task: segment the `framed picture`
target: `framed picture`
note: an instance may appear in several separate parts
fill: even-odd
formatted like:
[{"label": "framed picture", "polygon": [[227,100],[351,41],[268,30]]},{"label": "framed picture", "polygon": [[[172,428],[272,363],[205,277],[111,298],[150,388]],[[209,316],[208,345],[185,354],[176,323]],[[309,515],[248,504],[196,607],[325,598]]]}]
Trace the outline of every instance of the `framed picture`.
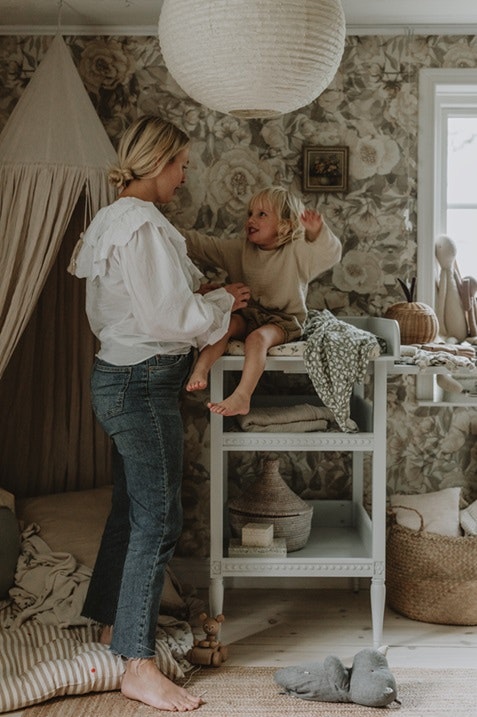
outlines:
[{"label": "framed picture", "polygon": [[349,147],[328,146],[328,147],[310,146],[303,149],[303,190],[315,192],[343,192],[347,191],[348,179],[348,161]]}]

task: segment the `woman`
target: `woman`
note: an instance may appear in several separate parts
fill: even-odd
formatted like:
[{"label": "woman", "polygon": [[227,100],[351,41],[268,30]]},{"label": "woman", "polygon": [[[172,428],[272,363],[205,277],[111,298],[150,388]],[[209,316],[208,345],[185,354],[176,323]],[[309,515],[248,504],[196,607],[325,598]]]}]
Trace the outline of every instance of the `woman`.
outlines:
[{"label": "woman", "polygon": [[111,511],[106,525],[82,614],[104,625],[102,640],[126,660],[121,691],[127,697],[166,711],[188,711],[198,708],[202,701],[175,684],[159,671],[155,661],[155,636],[165,568],[172,556],[182,525],[181,488],[183,430],[179,408],[179,395],[191,369],[192,351],[219,340],[227,331],[232,311],[246,306],[250,291],[241,283],[204,293],[199,292],[201,274],[187,257],[184,239],[155,205],[169,202],[183,183],[189,155],[189,139],[181,130],[157,117],[145,116],[136,121],[125,133],[118,148],[118,166],[110,170],[109,178],[121,190],[117,201],[99,211],[88,228],[72,261],[72,273],[87,280],[86,310],[90,325],[100,344],[91,377],[92,402],[97,419],[113,441],[113,464],[114,482]]}]

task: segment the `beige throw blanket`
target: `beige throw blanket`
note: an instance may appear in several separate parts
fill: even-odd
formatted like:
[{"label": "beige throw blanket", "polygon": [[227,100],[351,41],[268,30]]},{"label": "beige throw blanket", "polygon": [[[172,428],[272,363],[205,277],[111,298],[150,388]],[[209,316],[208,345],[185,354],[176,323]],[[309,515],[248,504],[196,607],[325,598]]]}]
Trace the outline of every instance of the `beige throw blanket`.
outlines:
[{"label": "beige throw blanket", "polygon": [[237,420],[241,429],[245,431],[268,432],[309,432],[326,430],[330,422],[334,420],[332,412],[327,408],[304,403],[288,407],[272,407],[252,408],[246,416],[237,416]]},{"label": "beige throw blanket", "polygon": [[81,616],[81,612],[91,576],[91,569],[78,563],[71,554],[51,551],[49,547],[37,534],[40,529],[38,525],[30,524],[22,534],[22,546],[15,576],[15,585],[10,591],[10,596],[18,611],[13,626],[18,627],[32,617],[44,624],[56,625],[62,628],[74,625],[86,625],[90,622]]}]

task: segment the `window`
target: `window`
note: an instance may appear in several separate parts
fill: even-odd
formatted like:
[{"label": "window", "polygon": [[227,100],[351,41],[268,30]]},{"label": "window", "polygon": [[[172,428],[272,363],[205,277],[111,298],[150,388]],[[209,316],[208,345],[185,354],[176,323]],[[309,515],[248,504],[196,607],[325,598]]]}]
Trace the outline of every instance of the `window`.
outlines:
[{"label": "window", "polygon": [[457,263],[462,274],[477,276],[477,109],[472,107],[470,112],[465,112],[465,108],[460,108],[447,116],[447,132],[444,132],[444,140],[447,134],[447,194],[445,203],[446,233],[454,239],[458,245]]},{"label": "window", "polygon": [[477,69],[425,69],[420,71],[419,102],[418,171],[418,240],[417,277],[418,299],[435,306],[435,283],[437,267],[434,255],[434,240],[440,234],[449,234],[457,245],[457,264],[462,275],[477,276]]}]

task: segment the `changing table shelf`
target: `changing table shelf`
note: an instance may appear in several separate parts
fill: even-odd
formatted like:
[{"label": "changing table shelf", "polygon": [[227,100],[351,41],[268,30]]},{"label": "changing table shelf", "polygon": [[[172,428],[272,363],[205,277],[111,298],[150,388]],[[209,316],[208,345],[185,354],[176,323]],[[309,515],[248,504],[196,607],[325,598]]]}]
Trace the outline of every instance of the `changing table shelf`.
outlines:
[{"label": "changing table shelf", "polygon": [[[288,553],[286,560],[286,574],[298,577],[308,577],[311,571],[314,576],[331,577],[356,577],[358,571],[362,577],[373,577],[371,521],[364,508],[358,518],[353,517],[353,502],[349,501],[309,501],[314,508],[311,532],[306,545],[301,549]],[[245,568],[249,576],[283,576],[283,558],[257,558],[227,557],[227,539],[224,543],[223,576],[230,577],[242,574]]]}]

